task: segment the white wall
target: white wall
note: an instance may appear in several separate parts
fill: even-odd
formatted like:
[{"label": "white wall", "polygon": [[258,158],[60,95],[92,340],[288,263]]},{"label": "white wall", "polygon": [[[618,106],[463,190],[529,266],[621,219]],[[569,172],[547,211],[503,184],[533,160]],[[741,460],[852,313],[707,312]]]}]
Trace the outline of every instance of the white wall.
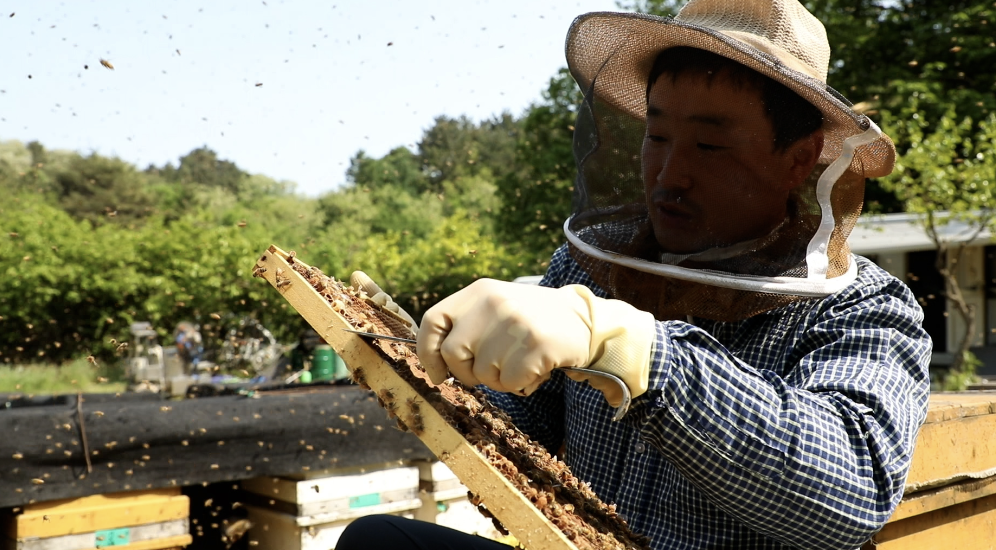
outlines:
[{"label": "white wall", "polygon": [[907,252],[886,252],[877,254],[877,261],[878,265],[897,278],[905,282],[907,281],[907,275],[908,271],[907,266]]}]

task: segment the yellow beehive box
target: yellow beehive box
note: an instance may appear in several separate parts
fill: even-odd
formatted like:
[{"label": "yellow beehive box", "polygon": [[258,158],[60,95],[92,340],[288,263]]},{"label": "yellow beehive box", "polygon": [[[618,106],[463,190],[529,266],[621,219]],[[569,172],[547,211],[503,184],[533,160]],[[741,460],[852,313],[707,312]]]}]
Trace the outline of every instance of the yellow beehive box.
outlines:
[{"label": "yellow beehive box", "polygon": [[996,392],[969,392],[960,394],[944,393],[931,395],[927,418],[919,434],[904,498],[888,523],[864,548],[884,550],[915,548],[974,550],[990,550],[996,547]]},{"label": "yellow beehive box", "polygon": [[155,550],[183,547],[193,542],[189,532],[189,498],[180,494],[180,488],[104,494],[31,504],[4,516],[4,548],[22,550],[85,550],[111,547],[115,550]]}]

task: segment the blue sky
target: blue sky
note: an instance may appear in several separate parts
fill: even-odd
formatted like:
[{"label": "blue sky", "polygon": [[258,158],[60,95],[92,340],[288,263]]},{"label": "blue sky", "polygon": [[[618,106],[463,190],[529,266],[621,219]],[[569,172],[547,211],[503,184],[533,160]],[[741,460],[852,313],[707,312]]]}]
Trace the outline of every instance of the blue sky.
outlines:
[{"label": "blue sky", "polygon": [[[476,121],[506,111],[517,115],[539,98],[549,78],[564,64],[562,45],[572,18],[588,11],[617,11],[614,0],[454,0],[361,2],[356,0],[320,2],[261,0],[244,1],[104,2],[34,0],[5,3],[0,18],[0,51],[4,51],[0,81],[0,140],[39,141],[49,148],[115,156],[142,167],[173,162],[192,149],[206,145],[245,170],[297,183],[299,192],[315,197],[343,183],[348,161],[360,148],[377,157],[400,145],[413,146],[437,115],[467,115]],[[101,59],[111,62],[113,70],[101,66]]]}]

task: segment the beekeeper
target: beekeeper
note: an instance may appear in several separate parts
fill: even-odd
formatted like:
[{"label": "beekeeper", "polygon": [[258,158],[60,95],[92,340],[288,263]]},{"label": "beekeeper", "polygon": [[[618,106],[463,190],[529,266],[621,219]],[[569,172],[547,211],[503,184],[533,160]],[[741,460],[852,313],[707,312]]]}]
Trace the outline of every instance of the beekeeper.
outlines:
[{"label": "beekeeper", "polygon": [[[901,498],[918,428],[926,415],[931,342],[921,326],[922,312],[907,286],[866,259],[851,254],[845,242],[861,211],[865,178],[889,175],[896,155],[892,141],[826,83],[830,52],[824,26],[795,0],[691,0],[674,19],[622,13],[591,13],[575,19],[565,45],[570,71],[586,95],[576,125],[574,146],[578,168],[573,215],[565,222],[566,244],[555,252],[540,287],[480,279],[426,312],[418,333],[417,355],[435,383],[453,375],[466,384],[484,384],[521,429],[553,451],[561,448],[564,461],[657,549],[746,548],[857,548],[884,525]],[[402,520],[380,518],[359,523],[343,542],[363,532],[365,549],[399,542],[366,536],[405,533],[405,540],[417,540],[422,529]],[[617,374],[636,397],[622,422],[610,421],[621,395],[609,382],[557,370],[568,365]],[[458,547],[488,547],[488,542],[468,536]],[[371,529],[377,520],[401,527]]]}]

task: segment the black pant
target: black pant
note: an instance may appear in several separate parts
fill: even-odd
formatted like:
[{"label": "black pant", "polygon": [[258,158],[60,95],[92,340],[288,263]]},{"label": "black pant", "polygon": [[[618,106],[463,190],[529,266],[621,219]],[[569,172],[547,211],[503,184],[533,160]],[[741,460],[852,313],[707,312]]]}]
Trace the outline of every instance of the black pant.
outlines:
[{"label": "black pant", "polygon": [[348,525],[336,545],[336,550],[509,550],[509,546],[498,542],[431,523],[387,515],[372,515],[359,518]]}]

